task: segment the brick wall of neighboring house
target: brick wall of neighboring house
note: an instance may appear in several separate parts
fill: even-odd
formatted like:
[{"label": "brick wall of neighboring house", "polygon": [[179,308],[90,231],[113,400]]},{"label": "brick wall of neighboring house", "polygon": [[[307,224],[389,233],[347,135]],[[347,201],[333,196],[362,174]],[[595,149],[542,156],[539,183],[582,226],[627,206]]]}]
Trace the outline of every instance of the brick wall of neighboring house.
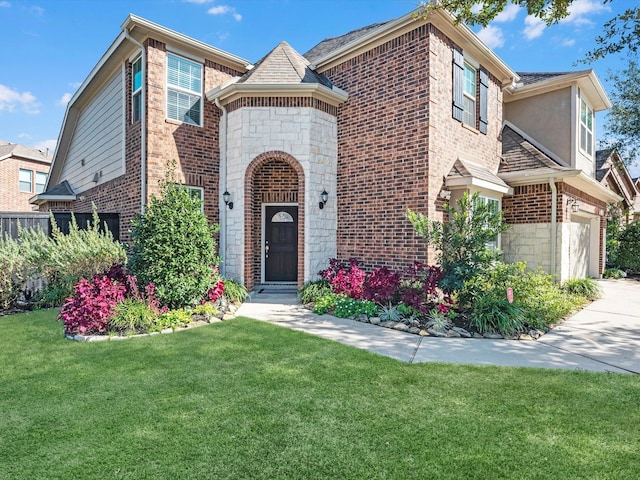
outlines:
[{"label": "brick wall of neighboring house", "polygon": [[[35,172],[40,172],[48,174],[50,165],[47,163],[15,157],[11,157],[4,160],[0,161],[0,212],[31,212],[33,205],[29,204],[29,199],[36,195],[36,177]],[[32,172],[31,176],[32,184],[31,192],[21,192],[19,186],[19,173],[20,169],[28,170]]]},{"label": "brick wall of neighboring house", "polygon": [[[147,105],[147,161],[146,166],[147,188],[147,202],[159,193],[159,181],[165,178],[168,161],[176,161],[176,180],[191,186],[204,188],[204,212],[212,222],[218,222],[219,120],[219,110],[203,97],[204,122],[202,128],[165,119],[166,83],[166,47],[163,43],[150,39],[145,42],[147,49],[147,81],[146,85]],[[50,204],[44,209],[58,211],[90,212],[93,201],[99,212],[120,214],[120,241],[130,242],[131,221],[141,210],[141,121],[131,124],[131,63],[126,69],[126,90],[125,175],[80,193],[85,199],[62,205]],[[230,77],[241,74],[206,59],[204,71],[204,92],[227,81]]]},{"label": "brick wall of neighboring house", "polygon": [[415,29],[331,68],[324,72],[334,84],[348,92],[350,98],[338,111],[338,220],[337,251],[340,258],[356,257],[364,262],[367,268],[383,265],[400,269],[416,260],[434,262],[435,258],[404,217],[407,208],[423,212],[435,219],[442,220],[441,203],[436,199],[446,176],[458,156],[497,170],[501,151],[498,135],[502,120],[501,91],[494,78],[490,77],[489,98],[489,128],[487,136],[452,119],[452,42],[432,25],[422,24]]}]

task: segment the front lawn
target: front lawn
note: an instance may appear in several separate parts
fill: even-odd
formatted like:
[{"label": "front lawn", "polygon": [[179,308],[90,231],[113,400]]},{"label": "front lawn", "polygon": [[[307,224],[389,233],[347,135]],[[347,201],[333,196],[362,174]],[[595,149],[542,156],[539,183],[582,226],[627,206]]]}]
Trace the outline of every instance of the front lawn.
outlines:
[{"label": "front lawn", "polygon": [[640,462],[640,380],[638,376],[581,372],[435,364],[410,365],[280,327],[243,318],[172,334],[114,342],[82,343],[65,340],[54,310],[0,317],[0,479],[118,479],[289,478],[312,479],[392,478],[509,479],[636,479]]}]

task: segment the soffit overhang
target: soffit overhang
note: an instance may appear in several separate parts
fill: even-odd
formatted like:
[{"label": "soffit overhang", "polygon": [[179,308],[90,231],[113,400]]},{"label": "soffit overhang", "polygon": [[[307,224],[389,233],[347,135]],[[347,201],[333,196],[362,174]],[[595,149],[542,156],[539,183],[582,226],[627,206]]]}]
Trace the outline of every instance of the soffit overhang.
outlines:
[{"label": "soffit overhang", "polygon": [[315,62],[316,70],[321,73],[356,56],[413,30],[419,25],[431,23],[496,77],[503,87],[509,86],[520,78],[499,56],[484,44],[470,28],[461,23],[456,25],[451,14],[442,9],[435,10],[425,19],[419,16],[420,8],[398,18],[386,23],[351,42],[333,51],[329,54]]},{"label": "soffit overhang", "polygon": [[585,95],[594,111],[602,111],[611,108],[612,104],[603,86],[594,70],[592,69],[587,71],[579,71],[563,75],[527,85],[521,85],[516,84],[510,88],[505,89],[505,93],[502,100],[507,103],[551,92],[576,85]]}]

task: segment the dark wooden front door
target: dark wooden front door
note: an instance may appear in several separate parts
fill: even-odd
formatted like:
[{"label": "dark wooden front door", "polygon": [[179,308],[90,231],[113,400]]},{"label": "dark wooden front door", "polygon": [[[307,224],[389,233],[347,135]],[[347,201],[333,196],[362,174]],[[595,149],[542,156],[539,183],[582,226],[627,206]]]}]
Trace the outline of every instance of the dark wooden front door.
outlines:
[{"label": "dark wooden front door", "polygon": [[298,206],[266,206],[265,211],[265,241],[264,250],[265,272],[265,281],[297,282],[297,277],[298,226]]}]

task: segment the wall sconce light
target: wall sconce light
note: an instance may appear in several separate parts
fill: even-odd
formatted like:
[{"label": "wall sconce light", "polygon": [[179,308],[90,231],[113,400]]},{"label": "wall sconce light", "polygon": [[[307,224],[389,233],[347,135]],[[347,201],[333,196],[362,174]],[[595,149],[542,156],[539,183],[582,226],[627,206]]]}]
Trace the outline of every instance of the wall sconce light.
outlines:
[{"label": "wall sconce light", "polygon": [[445,200],[450,200],[451,196],[451,191],[445,190],[441,190],[439,193],[439,197]]},{"label": "wall sconce light", "polygon": [[79,201],[85,201],[86,197],[84,195],[80,195],[78,198]]},{"label": "wall sconce light", "polygon": [[325,189],[323,191],[320,195],[321,200],[319,203],[319,208],[322,209],[323,209],[328,199],[328,194]]},{"label": "wall sconce light", "polygon": [[228,191],[229,190],[225,190],[225,191],[222,196],[223,196],[223,200],[225,204],[230,210],[233,209],[233,202],[230,201],[231,195]]},{"label": "wall sconce light", "polygon": [[98,172],[96,172],[93,178],[93,182],[96,183],[98,183],[100,178],[100,173]]},{"label": "wall sconce light", "polygon": [[580,210],[580,205],[577,199],[569,199],[568,202],[568,206],[570,206],[573,213],[578,213]]}]

